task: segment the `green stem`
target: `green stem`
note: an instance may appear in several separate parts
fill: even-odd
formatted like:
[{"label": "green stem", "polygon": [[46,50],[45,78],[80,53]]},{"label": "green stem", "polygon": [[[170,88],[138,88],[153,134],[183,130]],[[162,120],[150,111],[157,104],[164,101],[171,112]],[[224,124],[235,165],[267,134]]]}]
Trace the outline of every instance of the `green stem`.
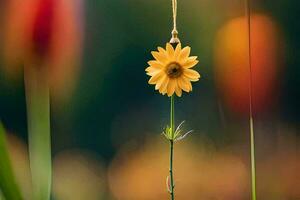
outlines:
[{"label": "green stem", "polygon": [[255,140],[254,136],[253,119],[251,115],[250,120],[250,129],[251,145],[251,180],[252,196],[252,200],[256,200],[256,177],[255,160]]},{"label": "green stem", "polygon": [[24,70],[24,74],[26,93],[27,115],[28,128],[29,146],[30,166],[31,170],[33,193],[33,200],[50,200],[51,174],[51,149],[50,126],[50,99],[48,82],[46,76],[45,68],[40,68],[35,66],[31,67],[26,66]]},{"label": "green stem", "polygon": [[174,186],[173,171],[173,148],[174,144],[173,140],[170,140],[170,177],[171,187],[170,185],[171,192],[170,190],[171,199],[174,200]]},{"label": "green stem", "polygon": [[175,124],[174,120],[175,116],[174,111],[174,104],[175,98],[173,94],[171,97],[171,107],[170,120],[171,134],[173,140],[175,128]]},{"label": "green stem", "polygon": [[249,72],[249,112],[250,132],[250,147],[251,167],[251,192],[252,200],[256,200],[256,178],[255,159],[255,141],[254,134],[253,117],[252,98],[252,65],[251,58],[252,54],[251,49],[251,5],[250,0],[246,0],[245,3],[246,10],[248,38],[248,52]]},{"label": "green stem", "polygon": [[175,125],[174,120],[175,116],[174,111],[174,94],[171,98],[171,108],[170,119],[170,123],[172,138],[170,141],[170,178],[171,184],[170,189],[171,189],[170,193],[171,197],[171,200],[174,200],[174,183],[173,170],[173,166],[174,148],[174,128]]}]

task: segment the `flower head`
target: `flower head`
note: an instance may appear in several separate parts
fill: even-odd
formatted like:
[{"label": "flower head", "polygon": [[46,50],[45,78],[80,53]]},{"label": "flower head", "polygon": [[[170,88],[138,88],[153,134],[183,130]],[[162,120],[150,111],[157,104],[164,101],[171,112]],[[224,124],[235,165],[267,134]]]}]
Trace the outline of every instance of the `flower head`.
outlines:
[{"label": "flower head", "polygon": [[190,68],[194,67],[198,63],[197,56],[189,56],[191,48],[187,46],[188,47],[181,48],[181,43],[177,44],[175,50],[170,43],[166,43],[166,49],[161,48],[163,47],[158,47],[158,51],[152,51],[151,53],[155,59],[148,62],[149,66],[150,67],[146,68],[147,75],[151,76],[151,77],[148,83],[155,85],[155,89],[158,90],[161,94],[171,96],[175,93],[179,98],[182,94],[182,90],[186,92],[192,91],[192,87],[191,83],[199,80],[200,76],[198,72]]}]

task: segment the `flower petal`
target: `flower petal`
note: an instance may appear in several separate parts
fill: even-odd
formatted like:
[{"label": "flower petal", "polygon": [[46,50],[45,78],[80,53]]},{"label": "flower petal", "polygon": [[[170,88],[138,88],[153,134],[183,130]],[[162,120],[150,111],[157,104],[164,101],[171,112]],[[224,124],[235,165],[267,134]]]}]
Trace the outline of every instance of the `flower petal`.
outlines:
[{"label": "flower petal", "polygon": [[189,56],[186,62],[190,62],[194,61],[199,57],[197,56]]},{"label": "flower petal", "polygon": [[160,79],[163,74],[162,70],[161,72],[158,73],[151,77],[148,82],[150,84],[156,84],[159,79]]},{"label": "flower petal", "polygon": [[180,55],[181,49],[181,43],[178,43],[175,50],[174,55],[175,59],[176,58]]},{"label": "flower petal", "polygon": [[158,71],[162,69],[158,68],[156,68],[152,66],[150,66],[146,68],[145,71],[148,72]]},{"label": "flower petal", "polygon": [[151,53],[156,60],[162,63],[165,63],[167,60],[167,58],[165,54],[155,51],[152,51]]},{"label": "flower petal", "polygon": [[186,81],[182,76],[182,78],[178,78],[177,80],[178,84],[179,87],[186,92],[189,92],[190,90],[190,88],[188,82],[190,81]]},{"label": "flower petal", "polygon": [[187,46],[183,48],[180,53],[179,60],[180,61],[185,62],[187,59],[189,57],[191,48],[188,46]]},{"label": "flower petal", "polygon": [[199,61],[197,60],[193,60],[195,61],[189,61],[185,62],[182,66],[187,69],[191,68],[198,64]]},{"label": "flower petal", "polygon": [[171,78],[168,84],[167,91],[167,93],[169,97],[173,95],[175,91],[175,88],[177,84],[176,80],[172,79]]},{"label": "flower petal", "polygon": [[177,85],[175,89],[176,95],[179,97],[183,96],[182,95],[182,91],[177,82]]},{"label": "flower petal", "polygon": [[152,70],[154,71],[150,71],[146,73],[147,75],[152,76],[153,76],[161,72],[161,70]]},{"label": "flower petal", "polygon": [[167,75],[163,74],[165,75],[162,75],[162,76],[157,82],[155,86],[155,90],[159,90],[164,82],[165,82],[165,79],[167,79]]},{"label": "flower petal", "polygon": [[162,69],[153,67],[154,66],[150,66],[145,69],[147,75],[152,76],[153,76],[158,73],[162,71]]},{"label": "flower petal", "polygon": [[186,62],[185,62],[181,65],[185,68],[191,68],[195,66],[199,61],[195,59],[197,59],[197,56],[191,56],[193,57],[189,57]]},{"label": "flower petal", "polygon": [[188,86],[190,92],[191,90],[192,92],[192,85],[190,81],[187,77],[183,76],[182,78],[184,79]]},{"label": "flower petal", "polygon": [[167,43],[166,46],[166,50],[170,59],[173,59],[174,58],[174,54],[175,52],[173,46],[169,43]]},{"label": "flower petal", "polygon": [[160,88],[159,87],[159,92],[163,94],[164,96],[167,92],[167,87],[170,79],[167,77],[166,78],[163,82]]},{"label": "flower petal", "polygon": [[158,61],[156,60],[150,60],[152,61],[148,61],[148,64],[152,67],[161,69],[161,67],[162,69],[164,65]]},{"label": "flower petal", "polygon": [[158,49],[159,53],[160,53],[166,57],[167,59],[169,55],[168,55],[167,51],[163,48],[162,47],[158,47]]},{"label": "flower petal", "polygon": [[185,69],[184,72],[184,76],[186,76],[188,78],[193,81],[198,81],[200,77],[200,75],[197,71],[190,69]]}]

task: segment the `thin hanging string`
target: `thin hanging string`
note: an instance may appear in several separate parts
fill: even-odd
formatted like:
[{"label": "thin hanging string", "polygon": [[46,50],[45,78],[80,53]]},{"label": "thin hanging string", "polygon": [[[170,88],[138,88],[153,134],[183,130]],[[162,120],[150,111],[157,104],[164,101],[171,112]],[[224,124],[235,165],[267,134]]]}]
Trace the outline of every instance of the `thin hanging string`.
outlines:
[{"label": "thin hanging string", "polygon": [[172,0],[172,4],[173,16],[173,31],[175,32],[176,31],[177,33],[177,23],[176,25],[177,21],[176,22],[177,18],[176,20],[177,16],[177,0]]},{"label": "thin hanging string", "polygon": [[248,39],[248,51],[249,71],[249,113],[250,133],[250,146],[251,166],[251,192],[252,200],[256,200],[256,177],[255,150],[255,146],[254,129],[253,120],[252,93],[252,71],[251,52],[251,7],[250,0],[246,0],[246,13],[247,19]]},{"label": "thin hanging string", "polygon": [[170,43],[176,44],[174,43],[180,43],[180,41],[178,37],[177,24],[177,0],[172,0],[172,4],[173,20],[173,24],[172,37],[170,41]]}]

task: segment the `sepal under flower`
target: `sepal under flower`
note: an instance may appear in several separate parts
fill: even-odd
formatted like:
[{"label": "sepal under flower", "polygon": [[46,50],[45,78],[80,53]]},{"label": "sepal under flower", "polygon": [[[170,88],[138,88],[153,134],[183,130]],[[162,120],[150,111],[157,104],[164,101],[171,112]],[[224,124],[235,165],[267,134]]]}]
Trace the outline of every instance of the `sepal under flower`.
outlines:
[{"label": "sepal under flower", "polygon": [[184,132],[181,128],[185,121],[182,121],[178,126],[174,132],[174,134],[172,134],[172,130],[171,127],[167,126],[164,129],[162,134],[167,138],[165,139],[169,139],[168,140],[176,142],[181,140],[185,138],[191,133],[193,132],[193,130],[187,131],[189,132]]}]

